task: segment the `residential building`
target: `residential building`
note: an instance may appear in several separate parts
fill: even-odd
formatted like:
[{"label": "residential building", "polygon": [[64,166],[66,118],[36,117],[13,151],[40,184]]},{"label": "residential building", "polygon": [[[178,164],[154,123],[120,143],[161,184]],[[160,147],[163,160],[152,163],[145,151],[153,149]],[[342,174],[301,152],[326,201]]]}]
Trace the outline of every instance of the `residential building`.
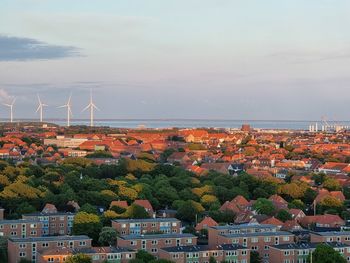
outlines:
[{"label": "residential building", "polygon": [[118,219],[112,221],[112,227],[117,230],[120,235],[136,235],[153,233],[176,234],[180,234],[181,223],[178,219],[174,218],[151,218],[149,219]]},{"label": "residential building", "polygon": [[87,236],[55,236],[47,237],[13,238],[8,239],[8,263],[18,263],[22,259],[32,260],[33,263],[39,262],[38,259],[38,254],[47,250],[53,249],[68,248],[87,248],[91,247],[91,239]]},{"label": "residential building", "polygon": [[117,238],[117,246],[137,250],[145,250],[153,255],[157,257],[159,256],[159,250],[162,248],[177,246],[181,246],[196,245],[197,243],[197,237],[191,234],[147,234],[143,235],[127,235],[121,236]]},{"label": "residential building", "polygon": [[223,244],[225,245],[220,245],[215,248],[209,248],[209,246],[201,246],[197,245],[189,246],[176,246],[164,248],[160,249],[159,258],[166,259],[176,263],[198,262],[205,263],[209,263],[210,257],[214,258],[218,262],[224,262],[248,263],[250,258],[250,250],[243,247],[243,246],[235,244]]}]

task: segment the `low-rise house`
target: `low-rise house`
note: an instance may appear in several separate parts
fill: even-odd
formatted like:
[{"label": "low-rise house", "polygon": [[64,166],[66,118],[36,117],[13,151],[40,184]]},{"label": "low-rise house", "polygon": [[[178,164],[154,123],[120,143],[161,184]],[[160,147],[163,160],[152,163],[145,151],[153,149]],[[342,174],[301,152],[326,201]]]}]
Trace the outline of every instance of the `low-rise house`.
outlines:
[{"label": "low-rise house", "polygon": [[280,196],[278,195],[273,195],[269,197],[269,199],[273,204],[276,210],[280,210],[284,209],[287,210],[288,208],[288,202]]},{"label": "low-rise house", "polygon": [[149,219],[117,219],[112,221],[112,227],[117,230],[120,235],[136,235],[156,233],[172,234],[180,233],[181,223],[178,219],[174,218],[151,218]]},{"label": "low-rise house", "polygon": [[160,249],[159,257],[176,263],[199,262],[209,262],[210,258],[214,258],[218,262],[240,262],[245,263],[249,262],[250,256],[250,251],[242,246],[235,244],[225,244],[217,246],[216,248],[210,248],[207,246],[176,246]]},{"label": "low-rise house", "polygon": [[337,215],[325,214],[327,215],[304,216],[306,217],[301,218],[299,223],[304,227],[309,229],[314,227],[333,228],[337,228],[345,225],[345,221]]},{"label": "low-rise house", "polygon": [[30,260],[34,263],[38,262],[38,254],[47,250],[53,249],[68,248],[91,248],[91,239],[87,236],[81,235],[83,236],[58,236],[44,237],[10,238],[8,241],[8,263],[18,263],[21,259],[25,259]]},{"label": "low-rise house", "polygon": [[208,216],[206,216],[203,220],[196,225],[195,229],[198,233],[199,232],[204,229],[207,230],[209,226],[210,227],[218,226],[218,224],[215,220]]},{"label": "low-rise house", "polygon": [[289,211],[288,211],[290,215],[291,215],[293,220],[299,221],[300,220],[304,217],[306,216],[304,212],[300,209],[289,209]]}]

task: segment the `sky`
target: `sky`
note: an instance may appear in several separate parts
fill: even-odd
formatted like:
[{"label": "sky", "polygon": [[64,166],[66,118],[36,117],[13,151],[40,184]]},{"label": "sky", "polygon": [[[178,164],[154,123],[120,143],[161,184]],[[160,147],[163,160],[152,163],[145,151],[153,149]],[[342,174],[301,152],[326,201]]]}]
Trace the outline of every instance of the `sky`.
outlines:
[{"label": "sky", "polygon": [[[350,120],[350,15],[350,0],[132,0],[0,0],[0,102],[7,103],[16,97],[14,112],[15,118],[36,118],[37,93],[49,107],[45,108],[45,117],[62,118],[66,116],[65,110],[57,107],[64,104],[72,92],[73,118],[88,118],[88,112],[80,112],[88,103],[90,89],[99,111],[95,113],[97,118],[137,119],[144,118],[250,119],[263,120],[320,120],[322,115],[331,120]],[[8,108],[0,106],[0,119],[9,116]]]}]

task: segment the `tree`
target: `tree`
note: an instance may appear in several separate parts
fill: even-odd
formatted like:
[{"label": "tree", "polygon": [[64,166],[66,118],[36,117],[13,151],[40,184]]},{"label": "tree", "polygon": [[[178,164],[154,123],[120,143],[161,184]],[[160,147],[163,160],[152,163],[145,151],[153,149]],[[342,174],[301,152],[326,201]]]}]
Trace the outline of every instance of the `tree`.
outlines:
[{"label": "tree", "polygon": [[305,209],[305,205],[300,199],[296,199],[294,200],[290,203],[288,204],[288,208],[290,209],[294,208],[295,209],[299,209],[303,210]]},{"label": "tree", "polygon": [[250,256],[250,263],[261,263],[262,261],[262,260],[258,252],[254,251],[251,251]]},{"label": "tree", "polygon": [[191,222],[195,221],[196,215],[197,214],[200,212],[204,211],[204,209],[200,204],[190,200],[180,203],[176,216],[178,219],[186,221]]},{"label": "tree", "polygon": [[155,260],[157,259],[152,255],[146,251],[142,250],[139,250],[136,254],[136,259],[146,263],[147,262],[149,262]]},{"label": "tree", "polygon": [[116,244],[117,236],[117,232],[114,228],[110,227],[103,227],[99,235],[99,237],[98,241],[101,246],[112,246]]},{"label": "tree", "polygon": [[132,205],[128,207],[125,213],[124,213],[126,217],[130,218],[139,219],[149,218],[150,216],[146,210],[145,211],[144,207],[134,204],[132,204]]},{"label": "tree", "polygon": [[260,198],[254,203],[253,208],[260,214],[273,215],[275,210],[273,203],[269,200],[264,198]]},{"label": "tree", "polygon": [[217,263],[216,259],[212,256],[209,258],[209,263]]},{"label": "tree", "polygon": [[[347,262],[345,258],[338,252],[328,245],[324,244],[318,244],[314,252],[312,254],[312,262],[323,263],[345,263]],[[311,262],[311,255],[309,255],[308,260],[308,262]]]},{"label": "tree", "polygon": [[73,234],[76,235],[87,235],[92,238],[96,244],[99,237],[99,234],[102,228],[102,224],[99,217],[97,215],[84,212],[80,212],[75,215],[75,216],[73,224]]},{"label": "tree", "polygon": [[285,221],[290,220],[292,219],[292,215],[287,211],[282,209],[283,210],[278,211],[278,214],[277,212],[276,218],[282,221],[283,222],[287,222]]},{"label": "tree", "polygon": [[91,214],[97,214],[97,208],[94,206],[88,203],[85,204],[81,207],[79,211],[81,212],[85,212]]},{"label": "tree", "polygon": [[70,256],[66,259],[66,263],[92,263],[92,261],[90,257],[84,254],[75,254],[77,255]]},{"label": "tree", "polygon": [[323,186],[323,187],[330,191],[334,191],[342,189],[341,188],[341,187],[339,183],[336,179],[330,178],[328,178],[324,181]]}]

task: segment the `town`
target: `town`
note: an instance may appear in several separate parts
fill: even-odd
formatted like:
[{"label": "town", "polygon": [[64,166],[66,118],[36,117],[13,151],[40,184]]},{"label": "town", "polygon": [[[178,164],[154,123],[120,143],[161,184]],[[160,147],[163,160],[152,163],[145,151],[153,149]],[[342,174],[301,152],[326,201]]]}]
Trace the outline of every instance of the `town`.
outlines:
[{"label": "town", "polygon": [[48,123],[3,123],[1,127],[0,148],[0,261],[10,263],[43,262],[111,262],[208,263],[216,262],[239,263],[277,262],[290,263],[317,262],[321,258],[330,257],[340,262],[350,262],[350,176],[350,133],[346,129],[334,131],[258,130],[245,123],[241,129],[204,128],[200,129],[130,129],[80,126],[62,127]]}]

